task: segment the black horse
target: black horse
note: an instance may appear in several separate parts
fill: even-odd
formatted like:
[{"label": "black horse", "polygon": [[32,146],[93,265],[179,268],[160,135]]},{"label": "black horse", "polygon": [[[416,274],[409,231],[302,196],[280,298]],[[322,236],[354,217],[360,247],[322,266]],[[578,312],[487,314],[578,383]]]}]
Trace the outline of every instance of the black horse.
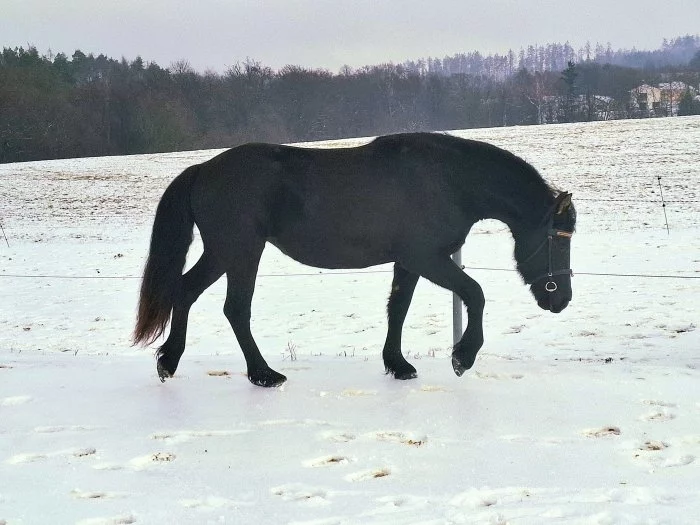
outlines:
[{"label": "black horse", "polygon": [[[157,209],[142,283],[134,343],[150,344],[162,335],[173,313],[169,336],[157,354],[157,371],[162,381],[174,374],[185,347],[188,311],[200,294],[226,272],[228,284],[224,310],[245,356],[249,380],[258,386],[279,386],[287,378],[270,368],[258,349],[250,330],[251,304],[259,261],[267,241],[302,264],[325,268],[360,268],[394,261],[394,276],[388,304],[388,331],[382,355],[387,372],[399,379],[416,378],[416,369],[401,355],[402,328],[419,275],[457,294],[468,308],[468,326],[452,353],[452,366],[459,377],[472,366],[483,343],[482,317],[485,299],[480,285],[456,266],[449,256],[462,246],[471,227],[480,219],[495,218],[507,224],[514,238],[517,267],[541,308],[558,314],[571,300],[570,240],[576,217],[570,194],[552,189],[531,165],[511,153],[488,144],[442,134],[420,133],[384,136],[358,147],[335,149],[311,149],[268,144],[248,144],[233,148],[203,163],[186,168],[166,189]],[[182,274],[195,223],[201,233],[204,253],[190,270]]]}]

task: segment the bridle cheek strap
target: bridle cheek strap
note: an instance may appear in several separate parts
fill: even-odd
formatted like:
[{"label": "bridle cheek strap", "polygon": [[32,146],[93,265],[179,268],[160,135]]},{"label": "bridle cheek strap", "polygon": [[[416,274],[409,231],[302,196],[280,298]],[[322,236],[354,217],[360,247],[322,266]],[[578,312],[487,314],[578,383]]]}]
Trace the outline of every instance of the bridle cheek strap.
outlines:
[{"label": "bridle cheek strap", "polygon": [[558,285],[552,278],[553,276],[562,275],[568,275],[573,278],[573,271],[571,268],[556,270],[552,270],[552,247],[554,238],[566,238],[570,239],[573,236],[571,232],[550,228],[547,233],[547,238],[528,259],[530,259],[541,250],[545,243],[548,245],[548,269],[547,273],[539,276],[533,280],[533,284],[545,278],[548,279],[544,287],[547,292],[552,293],[558,289]]}]

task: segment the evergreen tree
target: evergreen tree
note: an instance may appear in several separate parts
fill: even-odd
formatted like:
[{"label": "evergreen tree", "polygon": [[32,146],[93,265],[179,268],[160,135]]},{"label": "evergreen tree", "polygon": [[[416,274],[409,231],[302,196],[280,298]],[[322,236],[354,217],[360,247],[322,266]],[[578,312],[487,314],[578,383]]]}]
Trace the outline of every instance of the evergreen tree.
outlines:
[{"label": "evergreen tree", "polygon": [[681,98],[678,105],[678,116],[685,116],[696,115],[700,114],[700,102],[694,100],[689,88],[688,88]]},{"label": "evergreen tree", "polygon": [[567,62],[567,68],[563,71],[561,77],[565,87],[565,100],[563,110],[563,122],[573,122],[575,118],[576,108],[576,79],[579,75],[576,64],[572,61]]}]

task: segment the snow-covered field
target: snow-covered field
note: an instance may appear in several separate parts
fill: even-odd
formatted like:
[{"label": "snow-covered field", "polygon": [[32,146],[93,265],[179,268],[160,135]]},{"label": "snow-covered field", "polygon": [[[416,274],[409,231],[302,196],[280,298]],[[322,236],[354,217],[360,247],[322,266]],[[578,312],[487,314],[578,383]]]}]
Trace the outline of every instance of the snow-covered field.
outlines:
[{"label": "snow-covered field", "polygon": [[[485,345],[473,370],[457,379],[450,364],[451,294],[421,280],[405,327],[404,346],[420,377],[403,383],[384,376],[380,354],[385,334],[385,304],[391,280],[390,266],[355,273],[322,271],[298,265],[270,247],[263,258],[253,308],[253,330],[269,364],[290,378],[281,389],[261,389],[248,383],[240,350],[222,312],[225,287],[223,280],[209,289],[192,310],[187,349],[175,379],[159,383],[151,350],[130,347],[137,291],[155,206],[165,186],[182,168],[216,154],[212,151],[0,165],[0,217],[10,244],[0,237],[0,524],[252,523],[341,524],[697,524],[700,517],[700,222],[700,118],[667,119],[464,131],[457,135],[491,141],[528,159],[552,182],[573,193],[580,219],[572,247],[574,300],[559,316],[541,311],[513,271],[469,270],[486,291]],[[462,255],[467,267],[512,269],[512,238],[500,223],[484,221],[471,233]],[[658,175],[667,201],[668,235],[659,192]],[[646,278],[592,274],[646,274]]]}]

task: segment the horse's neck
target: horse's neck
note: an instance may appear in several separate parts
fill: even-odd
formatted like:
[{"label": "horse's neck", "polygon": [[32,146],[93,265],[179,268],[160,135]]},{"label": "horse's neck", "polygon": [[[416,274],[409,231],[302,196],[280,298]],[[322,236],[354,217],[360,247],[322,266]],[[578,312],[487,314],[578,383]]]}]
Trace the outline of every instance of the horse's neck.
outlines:
[{"label": "horse's neck", "polygon": [[513,191],[509,194],[498,199],[494,206],[491,218],[498,220],[506,224],[511,231],[516,240],[522,236],[527,236],[535,232],[542,226],[551,206],[553,201],[550,193],[538,192]]}]

